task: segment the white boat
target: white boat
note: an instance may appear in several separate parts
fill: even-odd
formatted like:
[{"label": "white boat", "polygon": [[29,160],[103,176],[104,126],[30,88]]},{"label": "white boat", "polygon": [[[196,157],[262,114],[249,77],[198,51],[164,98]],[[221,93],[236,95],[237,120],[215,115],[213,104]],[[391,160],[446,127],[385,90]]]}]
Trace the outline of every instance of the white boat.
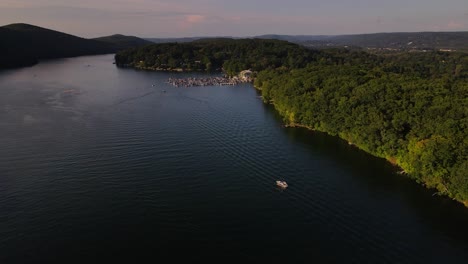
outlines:
[{"label": "white boat", "polygon": [[281,188],[284,189],[288,187],[288,184],[284,181],[278,181],[280,180],[276,181],[276,185]]}]

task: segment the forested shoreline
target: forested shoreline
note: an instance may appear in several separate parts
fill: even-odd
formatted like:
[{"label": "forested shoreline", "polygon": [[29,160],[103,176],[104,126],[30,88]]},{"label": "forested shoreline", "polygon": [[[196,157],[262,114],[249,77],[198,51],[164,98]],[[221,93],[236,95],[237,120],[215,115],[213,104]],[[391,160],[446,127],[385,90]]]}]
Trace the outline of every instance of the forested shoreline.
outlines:
[{"label": "forested shoreline", "polygon": [[463,53],[437,52],[405,53],[386,55],[378,55],[343,49],[313,50],[283,41],[251,39],[240,40],[220,39],[178,44],[158,44],[116,53],[116,64],[123,66],[168,70],[172,69],[212,71],[221,69],[231,76],[243,70],[250,69],[256,72],[254,86],[260,90],[264,101],[273,104],[284,119],[285,124],[302,126],[340,137],[373,155],[384,158],[401,167],[406,174],[420,183],[454,199],[468,205],[468,78],[468,55]]}]

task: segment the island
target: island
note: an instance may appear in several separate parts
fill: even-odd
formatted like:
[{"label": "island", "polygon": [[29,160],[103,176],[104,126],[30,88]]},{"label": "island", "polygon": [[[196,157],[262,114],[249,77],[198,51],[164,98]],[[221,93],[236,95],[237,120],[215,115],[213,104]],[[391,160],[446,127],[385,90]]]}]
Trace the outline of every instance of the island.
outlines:
[{"label": "island", "polygon": [[148,70],[177,71],[223,71],[227,76],[234,77],[244,70],[251,70],[254,85],[260,92],[264,102],[272,104],[281,115],[286,126],[298,126],[328,133],[346,140],[350,144],[378,157],[384,158],[400,168],[400,172],[442,195],[446,195],[468,206],[468,104],[468,54],[459,52],[445,52],[438,50],[419,52],[370,53],[360,49],[333,48],[316,50],[281,40],[259,39],[210,39],[183,43],[165,43],[124,50],[115,55],[116,65],[123,67],[131,67]]}]

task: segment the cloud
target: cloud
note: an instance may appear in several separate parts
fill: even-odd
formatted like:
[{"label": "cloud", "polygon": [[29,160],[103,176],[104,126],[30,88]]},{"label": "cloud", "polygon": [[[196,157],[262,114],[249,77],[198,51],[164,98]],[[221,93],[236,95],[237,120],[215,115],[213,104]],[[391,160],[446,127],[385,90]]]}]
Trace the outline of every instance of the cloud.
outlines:
[{"label": "cloud", "polygon": [[450,20],[447,24],[440,26],[435,26],[434,29],[437,30],[460,30],[465,28],[465,25],[462,23],[454,20]]},{"label": "cloud", "polygon": [[207,22],[208,17],[204,15],[194,14],[188,14],[190,15],[185,15],[181,17],[181,21],[179,21],[178,26],[178,30],[182,31],[186,31],[192,28],[197,25],[204,23],[206,20]]},{"label": "cloud", "polygon": [[455,22],[456,21],[450,21],[447,25],[447,29],[460,29],[464,28],[464,24]]},{"label": "cloud", "polygon": [[200,15],[187,15],[185,18],[185,20],[187,23],[194,24],[200,23],[206,20],[206,16]]},{"label": "cloud", "polygon": [[0,3],[0,8],[21,8],[26,6],[28,6],[24,4],[24,3],[16,1],[5,0],[1,2]]},{"label": "cloud", "polygon": [[376,19],[376,24],[381,25],[383,21],[382,17],[380,16],[379,15]]}]

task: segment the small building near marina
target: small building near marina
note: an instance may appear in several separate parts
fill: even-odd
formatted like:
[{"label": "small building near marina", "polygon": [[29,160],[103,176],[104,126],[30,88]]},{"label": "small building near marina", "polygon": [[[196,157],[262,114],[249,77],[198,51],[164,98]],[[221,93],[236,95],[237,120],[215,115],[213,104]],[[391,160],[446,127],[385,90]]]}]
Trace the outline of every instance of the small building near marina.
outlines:
[{"label": "small building near marina", "polygon": [[252,78],[253,72],[250,70],[245,70],[240,72],[239,77],[242,81],[250,81]]}]

